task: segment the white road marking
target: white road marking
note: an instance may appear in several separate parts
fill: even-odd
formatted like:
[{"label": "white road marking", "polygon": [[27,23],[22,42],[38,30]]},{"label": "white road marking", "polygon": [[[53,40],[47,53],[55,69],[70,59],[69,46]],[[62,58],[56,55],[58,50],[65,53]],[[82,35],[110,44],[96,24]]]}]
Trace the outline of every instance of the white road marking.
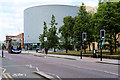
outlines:
[{"label": "white road marking", "polygon": [[31,64],[30,63],[29,68],[33,68]]},{"label": "white road marking", "polygon": [[32,68],[36,68],[36,67],[30,64],[25,66],[28,66],[26,67]]},{"label": "white road marking", "polygon": [[6,69],[5,68],[1,68],[3,69],[2,73],[5,73],[6,71]]},{"label": "white road marking", "polygon": [[106,71],[104,71],[105,73],[114,74],[112,75],[117,75],[118,77],[118,74]]},{"label": "white road marking", "polygon": [[38,67],[36,67],[36,70],[39,71]]},{"label": "white road marking", "polygon": [[15,73],[11,76],[15,77],[19,77],[26,76],[26,74],[19,73]]},{"label": "white road marking", "polygon": [[27,66],[25,65],[11,65],[9,66],[2,66],[5,67],[14,67],[23,66]]},{"label": "white road marking", "polygon": [[118,77],[118,74],[116,73],[105,71],[100,70],[96,69],[85,68],[73,65],[61,63],[61,64],[73,67],[80,69],[84,69],[97,71],[102,72],[108,73],[113,75],[117,75]]},{"label": "white road marking", "polygon": [[[46,72],[44,73],[50,74],[56,76],[59,80],[63,80],[57,75],[52,73]],[[40,71],[39,68],[34,66],[36,69],[38,73]]]},{"label": "white road marking", "polygon": [[45,72],[45,73],[56,76],[59,80],[63,80],[57,75],[49,72]]},{"label": "white road marking", "polygon": [[[73,67],[80,69],[80,68],[84,69],[97,71],[106,73],[116,75],[118,76],[118,74],[116,73],[105,71],[100,70],[96,69],[85,68],[78,66],[67,64],[61,63],[61,64]],[[55,63],[45,63],[48,64],[57,64]],[[37,69],[36,68],[36,70],[37,70]]]}]

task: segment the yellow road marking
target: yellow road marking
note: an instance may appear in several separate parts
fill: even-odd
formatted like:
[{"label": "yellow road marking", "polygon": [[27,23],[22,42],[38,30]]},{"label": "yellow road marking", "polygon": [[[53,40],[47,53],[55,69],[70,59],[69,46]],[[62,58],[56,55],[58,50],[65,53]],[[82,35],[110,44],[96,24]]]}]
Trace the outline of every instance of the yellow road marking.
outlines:
[{"label": "yellow road marking", "polygon": [[3,74],[4,77],[8,80],[9,80],[7,76],[5,75],[7,74]]},{"label": "yellow road marking", "polygon": [[12,80],[15,80],[10,76],[11,75],[7,73],[8,77]]}]

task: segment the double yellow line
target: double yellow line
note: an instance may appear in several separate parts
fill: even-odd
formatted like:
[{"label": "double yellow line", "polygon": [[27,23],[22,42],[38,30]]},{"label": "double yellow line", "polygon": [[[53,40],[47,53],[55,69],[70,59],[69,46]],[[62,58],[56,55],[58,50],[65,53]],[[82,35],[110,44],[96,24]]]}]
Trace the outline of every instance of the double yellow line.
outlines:
[{"label": "double yellow line", "polygon": [[14,80],[10,75],[9,73],[5,73],[1,75],[5,76],[3,77],[7,79],[5,80]]}]

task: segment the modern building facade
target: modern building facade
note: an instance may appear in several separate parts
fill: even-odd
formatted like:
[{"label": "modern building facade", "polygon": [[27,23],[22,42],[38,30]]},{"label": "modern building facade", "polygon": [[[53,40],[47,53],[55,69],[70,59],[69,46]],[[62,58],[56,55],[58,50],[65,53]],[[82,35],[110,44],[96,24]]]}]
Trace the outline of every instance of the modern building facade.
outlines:
[{"label": "modern building facade", "polygon": [[43,33],[43,22],[45,21],[47,23],[47,27],[50,28],[50,25],[49,24],[51,20],[52,14],[55,16],[55,19],[58,24],[56,27],[58,28],[62,26],[63,24],[63,18],[67,16],[70,16],[75,17],[77,14],[79,10],[79,7],[66,5],[44,5],[40,6],[36,6],[28,8],[24,10],[24,42],[27,46],[27,43],[34,44],[35,44],[39,45],[40,41],[39,43],[39,35]]}]

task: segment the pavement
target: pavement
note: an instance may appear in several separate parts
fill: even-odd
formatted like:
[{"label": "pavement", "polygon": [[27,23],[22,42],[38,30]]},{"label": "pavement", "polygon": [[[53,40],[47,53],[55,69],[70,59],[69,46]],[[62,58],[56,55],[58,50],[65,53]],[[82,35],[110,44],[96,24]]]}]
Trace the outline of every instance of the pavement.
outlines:
[{"label": "pavement", "polygon": [[[54,54],[48,54],[47,53],[47,57],[51,57],[60,58],[73,60],[77,60],[80,61],[78,60],[82,61],[93,62],[106,64],[119,65],[120,65],[119,60],[120,62],[120,60],[110,59],[108,59],[102,58],[102,62],[100,59],[100,58],[84,57],[82,57],[82,60],[80,56],[64,55]],[[30,52],[26,51],[22,51],[22,53],[27,54],[31,54],[32,55],[41,57],[42,56],[46,56],[44,53],[36,53],[36,51],[28,51]]]}]

